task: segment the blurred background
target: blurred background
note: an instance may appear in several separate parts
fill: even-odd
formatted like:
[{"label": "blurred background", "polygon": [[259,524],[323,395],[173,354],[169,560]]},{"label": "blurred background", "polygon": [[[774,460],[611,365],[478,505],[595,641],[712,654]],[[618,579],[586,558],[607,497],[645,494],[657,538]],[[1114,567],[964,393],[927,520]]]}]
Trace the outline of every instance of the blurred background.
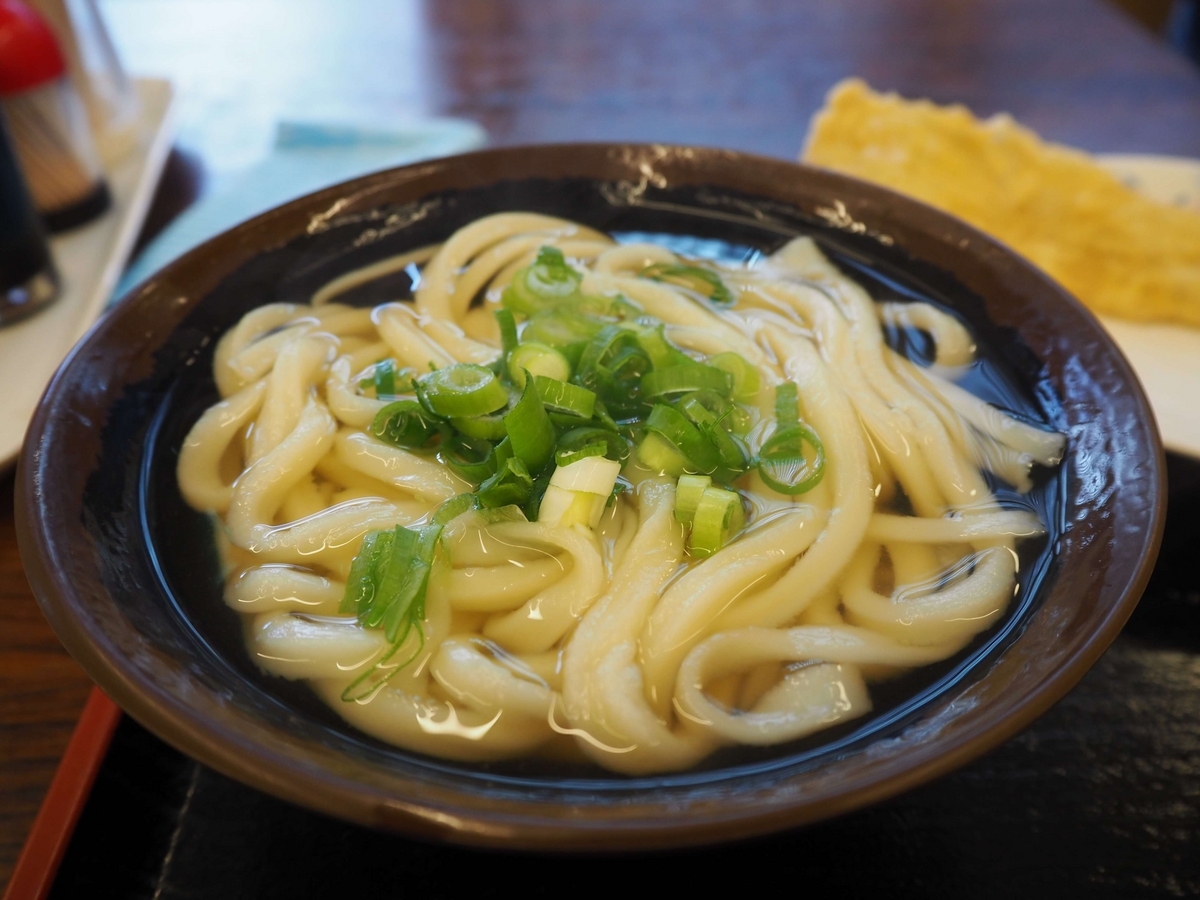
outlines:
[{"label": "blurred background", "polygon": [[[1194,75],[1186,54],[1196,52],[1196,0],[1132,0],[1050,3],[1022,0],[787,3],[755,1],[698,3],[685,0],[536,3],[518,0],[98,0],[127,71],[170,78],[178,96],[176,152],[167,171],[173,192],[150,217],[150,233],[199,193],[211,191],[270,155],[279,121],[355,122],[393,133],[428,117],[458,117],[480,125],[489,144],[623,139],[703,144],[794,159],[811,116],[836,80],[857,74],[877,88],[966,105],[980,116],[1006,110],[1047,138],[1095,151],[1196,154],[1197,130],[1177,126],[1198,116],[1185,86]],[[1097,52],[1114,30],[1124,37],[1121,53]]]},{"label": "blurred background", "polygon": [[[1170,124],[1134,116],[1151,86],[1148,75],[1166,73],[1167,63],[1140,74],[1135,61],[1102,54],[1076,29],[1075,3],[848,0],[840,3],[696,2],[685,0],[535,3],[519,0],[99,0],[121,56],[130,72],[169,76],[181,94],[180,143],[215,171],[245,164],[268,146],[274,119],[319,107],[363,107],[382,117],[465,116],[481,123],[494,143],[611,139],[692,142],[792,157],[827,87],[854,73],[881,89],[965,103],[981,116],[1005,108],[1047,137],[1104,151],[1148,147]],[[1111,29],[1117,16],[1137,22],[1143,42],[1194,48],[1194,0],[1124,0],[1091,13],[1097,35]],[[1088,108],[1060,101],[1080,86],[1108,94],[1113,113],[1135,127],[1105,131]],[[1122,147],[1096,144],[1099,134],[1123,134]]]}]

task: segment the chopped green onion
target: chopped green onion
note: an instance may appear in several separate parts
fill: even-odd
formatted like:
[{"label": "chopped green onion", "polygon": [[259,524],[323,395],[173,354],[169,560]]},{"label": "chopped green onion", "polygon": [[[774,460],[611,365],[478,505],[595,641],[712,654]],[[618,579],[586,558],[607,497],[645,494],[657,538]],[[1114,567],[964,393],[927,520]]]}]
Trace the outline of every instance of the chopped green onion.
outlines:
[{"label": "chopped green onion", "polygon": [[495,448],[488,440],[475,438],[460,433],[452,436],[448,439],[440,455],[443,462],[462,478],[477,485],[494,473],[498,466],[495,460]]},{"label": "chopped green onion", "polygon": [[357,617],[364,627],[385,627],[385,635],[389,641],[396,641],[404,616],[427,580],[441,525],[432,525],[414,528],[397,526],[393,532],[377,533],[377,538],[370,550],[370,558],[373,565],[372,575],[375,589],[368,602],[358,604]]},{"label": "chopped green onion", "polygon": [[784,382],[776,387],[775,410],[778,431],[783,431],[799,425],[799,409],[798,390],[796,384],[792,382]]},{"label": "chopped green onion", "polygon": [[697,508],[704,491],[712,485],[711,476],[685,475],[679,476],[676,489],[675,512],[675,518],[686,527],[691,528]]},{"label": "chopped green onion", "polygon": [[375,369],[374,378],[376,397],[395,396],[396,388],[395,367],[391,359],[387,359],[378,364]]},{"label": "chopped green onion", "polygon": [[700,390],[710,390],[727,397],[732,393],[732,376],[722,369],[696,362],[690,362],[663,368],[657,368],[644,375],[641,380],[641,388],[643,396],[654,399],[667,395],[679,394]]},{"label": "chopped green onion", "polygon": [[615,320],[631,319],[643,314],[642,310],[632,304],[622,295],[609,296],[599,295],[585,295],[581,294],[570,299],[569,307],[573,312],[587,316]]},{"label": "chopped green onion", "polygon": [[502,352],[497,367],[501,373],[507,371],[508,363],[511,354],[518,344],[518,335],[514,316],[510,310],[501,308],[494,311],[494,315],[500,332]]},{"label": "chopped green onion", "polygon": [[505,460],[496,473],[484,481],[475,493],[481,505],[486,508],[494,508],[511,505],[523,505],[528,499],[533,487],[533,480],[524,462],[518,456]]},{"label": "chopped green onion", "polygon": [[695,266],[660,263],[648,266],[640,272],[641,277],[672,284],[694,291],[708,298],[718,305],[731,305],[734,301],[733,294],[716,273],[711,270]]},{"label": "chopped green onion", "polygon": [[441,503],[434,511],[430,519],[431,523],[437,525],[445,525],[462,515],[479,508],[479,501],[476,495],[472,493],[463,493]]},{"label": "chopped green onion", "polygon": [[586,421],[577,415],[555,411],[548,408],[547,411],[549,417],[556,430],[569,430],[581,425]]},{"label": "chopped green onion", "polygon": [[709,358],[708,364],[729,373],[733,382],[733,397],[740,401],[746,402],[751,400],[756,396],[760,386],[760,375],[758,369],[739,354],[731,351],[726,351]]},{"label": "chopped green onion", "polygon": [[519,521],[530,521],[520,506],[511,504],[494,508],[485,508],[478,511],[483,522],[490,524]]},{"label": "chopped green onion", "polygon": [[731,410],[725,422],[730,431],[744,439],[758,419],[751,410],[744,405],[736,404]]},{"label": "chopped green onion", "polygon": [[590,426],[583,426],[567,431],[559,437],[556,450],[556,460],[559,465],[565,465],[561,458],[577,454],[584,448],[593,446],[598,443],[603,443],[605,448],[601,455],[623,463],[629,456],[630,450],[628,440],[611,430]]},{"label": "chopped green onion", "polygon": [[359,621],[364,627],[375,628],[382,625],[390,609],[404,584],[406,571],[406,563],[411,560],[417,545],[418,537],[417,533],[401,526],[397,526],[387,549],[381,556],[376,571],[376,592],[373,601],[365,611],[359,611]]},{"label": "chopped green onion", "polygon": [[593,338],[605,327],[606,323],[578,313],[572,310],[560,308],[535,315],[528,321],[522,334],[523,339],[527,342],[537,342],[556,348],[566,356],[573,364],[577,364],[584,345]]},{"label": "chopped green onion", "polygon": [[561,251],[552,246],[542,246],[533,265],[518,271],[513,277],[512,282],[502,295],[502,301],[505,306],[528,316],[540,311],[557,305],[577,292],[581,277],[566,261]]},{"label": "chopped green onion", "polygon": [[584,349],[577,370],[577,381],[585,387],[593,391],[618,418],[636,417],[645,408],[641,398],[640,383],[642,376],[652,368],[650,357],[640,345],[635,333],[618,326],[610,325],[601,330]]},{"label": "chopped green onion", "polygon": [[522,460],[530,472],[539,472],[552,460],[555,443],[555,431],[531,378],[527,383],[520,399],[504,418],[504,424],[514,455]]},{"label": "chopped green onion", "polygon": [[596,455],[555,469],[538,510],[538,521],[554,525],[584,524],[592,529],[598,526],[620,472],[621,463]]},{"label": "chopped green onion", "polygon": [[512,458],[514,454],[512,449],[511,442],[506,435],[494,448],[494,456],[496,469],[499,470],[507,460]]},{"label": "chopped green onion", "polygon": [[556,449],[555,458],[557,466],[561,467],[568,466],[583,459],[591,457],[602,457],[606,455],[608,447],[605,441],[597,441],[585,445],[576,450],[563,451]]},{"label": "chopped green onion", "polygon": [[488,368],[473,363],[458,363],[435,371],[421,378],[419,384],[421,395],[427,406],[440,415],[451,417],[471,417],[493,412],[505,406],[508,401],[508,393]]},{"label": "chopped green onion", "polygon": [[694,556],[703,558],[711,555],[722,547],[741,530],[744,524],[744,512],[739,495],[732,491],[709,487],[701,494],[695,510],[688,545],[689,552]]},{"label": "chopped green onion", "polygon": [[[822,479],[825,469],[825,453],[822,443],[814,431],[806,425],[798,424],[776,432],[761,448],[757,465],[762,480],[773,489],[786,495],[798,495],[814,488]],[[806,443],[814,449],[811,463],[803,451]]]},{"label": "chopped green onion", "polygon": [[692,359],[668,341],[665,336],[665,325],[661,324],[654,325],[638,323],[627,323],[623,326],[635,334],[638,342],[649,358],[656,369],[692,363]]},{"label": "chopped green onion", "polygon": [[507,433],[504,426],[503,415],[498,413],[479,416],[450,419],[450,424],[463,434],[471,438],[492,441],[503,439]]},{"label": "chopped green onion", "polygon": [[550,480],[550,484],[570,491],[597,494],[607,497],[620,472],[621,466],[618,462],[606,459],[601,455],[595,455],[555,469]]},{"label": "chopped green onion", "polygon": [[727,398],[712,390],[697,390],[678,399],[676,405],[686,416],[699,426],[706,427],[711,427],[727,418],[732,413],[733,405]]},{"label": "chopped green onion", "polygon": [[534,385],[543,403],[550,411],[570,414],[585,419],[590,419],[594,411],[596,396],[593,392],[579,386],[539,374],[534,374]]},{"label": "chopped green onion", "polygon": [[547,466],[533,479],[533,485],[528,498],[523,506],[524,513],[530,521],[536,521],[543,498],[548,488],[553,470],[553,466]]},{"label": "chopped green onion", "polygon": [[375,595],[375,569],[378,564],[378,559],[384,549],[380,544],[381,539],[386,539],[387,548],[390,550],[391,532],[377,531],[368,533],[364,538],[359,551],[353,559],[344,595],[339,608],[339,612],[357,614],[359,610],[369,607]]},{"label": "chopped green onion", "polygon": [[636,336],[616,325],[606,325],[587,344],[580,362],[580,377],[585,380],[586,374],[592,372],[614,357],[620,350],[636,344]]},{"label": "chopped green onion", "polygon": [[[347,593],[343,600],[343,608],[353,605],[359,622],[366,627],[382,627],[386,638],[393,645],[368,671],[354,680],[342,694],[344,701],[359,700],[369,696],[415,658],[424,644],[425,602],[429,578],[442,526],[434,524],[416,528],[397,527],[393,532],[374,532],[366,537],[350,571],[359,575],[358,583],[348,583]],[[415,628],[418,638],[418,647],[408,660],[397,666],[386,666]],[[370,580],[370,590],[364,590],[366,580]]]},{"label": "chopped green onion", "polygon": [[677,449],[682,457],[687,471],[695,473],[707,474],[713,472],[721,463],[717,449],[698,428],[681,413],[672,407],[657,403],[653,408],[645,423],[646,430],[660,435]]},{"label": "chopped green onion", "polygon": [[403,393],[410,393],[413,389],[413,380],[415,376],[415,370],[407,367],[397,370],[394,363],[391,359],[385,359],[375,364],[371,369],[371,374],[359,380],[359,386],[361,390],[373,389],[376,399],[392,399]]},{"label": "chopped green onion", "polygon": [[533,341],[520,344],[512,353],[508,362],[508,370],[513,383],[520,388],[524,388],[526,371],[535,376],[542,376],[563,382],[570,378],[571,372],[570,363],[564,355],[548,345]]},{"label": "chopped green onion", "polygon": [[379,411],[370,425],[370,433],[388,443],[406,449],[429,449],[442,439],[446,426],[415,400],[400,400],[389,404]]},{"label": "chopped green onion", "polygon": [[729,472],[722,473],[722,481],[738,475],[747,468],[747,455],[740,443],[731,436],[725,426],[731,419],[735,409],[734,405],[714,391],[698,390],[680,399],[676,407],[692,422],[716,449],[720,459],[720,465]]},{"label": "chopped green onion", "polygon": [[637,447],[637,456],[640,462],[656,474],[678,477],[686,470],[686,460],[673,444],[657,433],[648,432]]},{"label": "chopped green onion", "polygon": [[615,433],[620,430],[617,424],[608,412],[603,402],[597,398],[593,415],[595,421],[601,427]]},{"label": "chopped green onion", "polygon": [[603,512],[606,495],[590,494],[586,492],[575,492],[551,483],[546,489],[537,512],[537,521],[550,526],[568,528],[576,524],[580,524],[591,527],[593,518],[598,521]]}]

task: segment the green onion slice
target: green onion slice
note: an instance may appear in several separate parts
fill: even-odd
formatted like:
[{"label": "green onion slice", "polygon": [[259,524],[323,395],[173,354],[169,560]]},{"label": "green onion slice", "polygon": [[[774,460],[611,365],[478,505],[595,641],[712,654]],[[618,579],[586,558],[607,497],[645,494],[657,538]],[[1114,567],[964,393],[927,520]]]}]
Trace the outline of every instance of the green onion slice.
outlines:
[{"label": "green onion slice", "polygon": [[396,395],[396,375],[394,363],[391,359],[387,359],[377,365],[374,374],[374,386],[377,398]]},{"label": "green onion slice", "polygon": [[385,400],[392,399],[403,393],[410,393],[413,389],[413,381],[416,371],[407,367],[397,370],[393,360],[386,359],[374,364],[370,375],[359,380],[359,388],[363,390],[373,389],[377,399]]},{"label": "green onion slice", "polygon": [[619,432],[620,428],[608,412],[604,402],[597,398],[593,415],[595,423],[603,428],[613,432]]},{"label": "green onion slice", "polygon": [[760,387],[760,375],[758,369],[739,354],[731,351],[726,351],[715,355],[708,360],[709,365],[724,370],[731,376],[733,396],[737,400],[745,402],[752,400],[756,395]]},{"label": "green onion slice", "polygon": [[677,482],[674,518],[686,527],[691,527],[701,497],[706,489],[710,487],[712,483],[711,477],[704,475],[686,475],[680,475]]},{"label": "green onion slice", "polygon": [[443,462],[464,480],[477,484],[494,474],[498,466],[495,459],[495,448],[488,440],[475,438],[460,433],[452,436],[447,440],[440,455]]},{"label": "green onion slice", "polygon": [[511,442],[507,436],[494,446],[494,454],[496,469],[499,470],[507,460],[512,458],[514,454],[512,449]]},{"label": "green onion slice", "polygon": [[519,457],[512,457],[504,461],[495,474],[484,481],[475,493],[480,503],[484,508],[497,508],[512,505],[523,506],[528,499],[533,487],[533,480],[524,462]]},{"label": "green onion slice", "polygon": [[692,359],[668,341],[665,335],[665,324],[650,324],[644,320],[641,322],[627,323],[623,326],[634,333],[639,344],[648,356],[656,369],[693,363]]},{"label": "green onion slice", "polygon": [[536,521],[539,510],[554,470],[554,466],[547,466],[533,479],[533,485],[528,498],[522,508],[526,517],[530,521]]},{"label": "green onion slice", "polygon": [[697,427],[675,408],[656,403],[645,423],[646,430],[660,435],[678,450],[683,459],[686,470],[692,473],[708,474],[717,469],[721,462],[717,449]]},{"label": "green onion slice", "polygon": [[375,532],[373,543],[365,540],[358,556],[369,559],[370,575],[374,589],[366,600],[357,604],[357,617],[364,627],[385,627],[385,635],[390,642],[396,642],[404,616],[419,593],[423,592],[441,529],[440,524],[413,528],[398,526],[391,532]]},{"label": "green onion slice", "polygon": [[507,371],[508,361],[512,352],[518,346],[518,335],[514,316],[509,309],[497,309],[494,313],[500,333],[502,351],[498,367],[501,372]]},{"label": "green onion slice", "polygon": [[675,445],[659,434],[652,432],[647,432],[639,444],[636,453],[639,461],[654,473],[674,477],[678,477],[683,474],[687,466],[684,458]]},{"label": "green onion slice", "polygon": [[421,378],[419,384],[422,397],[429,408],[437,414],[449,417],[471,417],[493,412],[505,406],[508,401],[508,394],[493,372],[484,366],[470,363],[458,363],[435,371]]},{"label": "green onion slice", "polygon": [[522,334],[523,339],[527,342],[537,342],[556,348],[578,361],[578,355],[576,351],[593,338],[605,327],[606,323],[568,309],[559,309],[536,314],[528,321]]},{"label": "green onion slice", "polygon": [[[391,647],[375,665],[348,686],[341,697],[346,701],[359,700],[371,695],[418,655],[424,643],[425,602],[429,577],[442,528],[439,523],[415,528],[396,527],[393,532],[375,532],[367,536],[351,567],[351,573],[360,575],[357,583],[348,583],[347,593],[343,600],[343,607],[353,604],[360,623],[367,627],[382,627]],[[405,662],[393,666],[388,664],[416,629],[418,647]],[[369,592],[362,589],[367,578],[371,584]]]},{"label": "green onion slice", "polygon": [[502,296],[502,300],[506,307],[528,315],[557,305],[577,292],[581,277],[566,261],[561,251],[555,247],[543,246],[533,264],[515,274],[511,283]]},{"label": "green onion slice", "polygon": [[[761,448],[757,464],[760,475],[765,483],[778,492],[789,495],[803,494],[818,485],[824,474],[826,461],[823,445],[815,432],[805,424],[797,424],[776,432]],[[805,443],[813,450],[811,462],[804,450]]]},{"label": "green onion slice", "polygon": [[555,444],[555,431],[533,381],[529,379],[519,400],[504,418],[504,423],[514,456],[520,458],[525,464],[529,472],[539,472],[552,460]]},{"label": "green onion slice", "polygon": [[734,301],[734,296],[718,275],[712,270],[695,266],[660,263],[646,267],[640,274],[641,277],[672,284],[694,291],[710,299],[713,303],[724,306],[731,305]]},{"label": "green onion slice", "polygon": [[488,524],[519,521],[530,521],[520,506],[511,504],[494,508],[486,508],[479,511],[482,521]]},{"label": "green onion slice", "polygon": [[450,424],[465,436],[475,439],[494,441],[504,438],[507,433],[505,428],[502,414],[488,414],[480,416],[456,418],[450,419]]},{"label": "green onion slice", "polygon": [[699,426],[712,427],[729,417],[733,409],[733,405],[727,398],[712,390],[697,390],[678,399],[676,405],[685,415]]},{"label": "green onion slice", "polygon": [[557,466],[564,467],[590,457],[606,457],[608,447],[605,441],[599,440],[592,443],[587,444],[575,450],[556,450],[555,459]]},{"label": "green onion slice", "polygon": [[739,495],[732,491],[709,487],[701,493],[694,513],[688,545],[689,552],[694,556],[703,558],[711,555],[722,547],[741,530],[744,524],[744,512]]},{"label": "green onion slice", "polygon": [[684,364],[674,365],[664,368],[657,368],[644,375],[641,380],[641,388],[643,396],[656,399],[663,396],[681,394],[699,390],[710,390],[727,397],[731,395],[733,387],[733,379],[729,373],[719,368],[695,362]]},{"label": "green onion slice", "polygon": [[508,370],[513,383],[520,388],[524,387],[526,370],[536,377],[542,376],[564,382],[571,377],[571,365],[565,356],[553,347],[537,342],[532,341],[519,345],[509,357]]},{"label": "green onion slice", "polygon": [[534,373],[534,385],[545,407],[551,411],[570,414],[586,419],[592,418],[595,406],[596,396],[592,391],[564,381]]},{"label": "green onion slice", "polygon": [[562,461],[565,457],[574,457],[571,462],[595,453],[581,454],[581,450],[600,444],[604,445],[603,455],[610,459],[623,463],[628,459],[630,452],[629,442],[619,434],[611,430],[590,426],[583,426],[567,431],[559,437],[556,450],[556,461],[558,465],[570,464]]},{"label": "green onion slice", "polygon": [[678,400],[677,406],[683,414],[697,426],[700,431],[716,448],[723,468],[730,471],[722,473],[722,480],[731,480],[747,468],[747,454],[739,442],[729,434],[728,426],[732,420],[735,408],[732,403],[712,390],[698,390]]},{"label": "green onion slice", "polygon": [[446,430],[445,424],[415,400],[401,400],[388,404],[379,411],[369,427],[370,433],[387,443],[406,449],[424,450],[435,446],[442,438]]},{"label": "green onion slice", "polygon": [[381,539],[385,539],[390,549],[391,532],[376,531],[368,533],[364,538],[359,551],[353,559],[344,595],[338,610],[346,614],[358,614],[359,610],[366,609],[374,599],[375,591],[374,573],[383,548],[379,546]]},{"label": "green onion slice", "polygon": [[462,515],[479,508],[480,503],[476,495],[472,493],[463,493],[441,503],[434,511],[430,519],[431,523],[437,525],[445,525]]},{"label": "green onion slice", "polygon": [[616,325],[610,325],[602,329],[584,348],[577,370],[577,381],[583,386],[593,391],[611,413],[621,419],[639,416],[644,408],[640,387],[641,377],[653,367],[650,357],[641,346],[635,333]]},{"label": "green onion slice", "polygon": [[799,425],[799,403],[797,386],[792,382],[784,382],[776,387],[775,410],[778,430],[783,431]]}]

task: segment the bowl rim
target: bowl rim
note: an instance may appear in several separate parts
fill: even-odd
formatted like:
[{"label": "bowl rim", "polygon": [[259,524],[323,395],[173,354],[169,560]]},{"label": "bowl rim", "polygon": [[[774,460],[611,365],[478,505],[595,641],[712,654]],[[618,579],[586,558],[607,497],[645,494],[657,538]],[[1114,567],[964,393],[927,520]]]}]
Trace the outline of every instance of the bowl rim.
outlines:
[{"label": "bowl rim", "polygon": [[[1162,538],[1166,506],[1165,454],[1148,400],[1130,365],[1088,310],[1014,251],[950,215],[879,186],[813,166],[725,150],[614,142],[536,145],[477,151],[369,174],[290,201],[231,228],[182,255],[126,295],[77,344],[51,380],[31,422],[18,465],[16,497],[18,543],[27,576],[40,607],[66,648],[105,692],[144,726],[178,749],[230,777],[294,803],[374,827],[467,844],[538,850],[648,850],[748,837],[839,815],[893,796],[969,762],[1023,730],[1062,697],[1102,655],[1127,620],[1149,580]],[[58,552],[43,509],[55,486],[45,470],[46,438],[68,373],[137,304],[165,292],[175,275],[215,252],[225,253],[225,275],[268,247],[270,227],[335,207],[347,199],[368,205],[374,194],[399,186],[419,185],[438,173],[528,167],[531,158],[574,156],[587,161],[596,157],[716,167],[702,182],[751,192],[755,189],[714,178],[739,167],[767,198],[772,179],[817,178],[861,202],[896,209],[906,221],[932,223],[944,239],[970,241],[982,254],[999,259],[1067,308],[1110,363],[1130,397],[1148,441],[1149,520],[1142,531],[1138,562],[1086,639],[1002,716],[982,714],[979,726],[926,748],[908,765],[881,770],[833,792],[765,803],[738,800],[695,804],[681,816],[678,802],[653,798],[615,815],[586,816],[555,802],[493,801],[490,808],[467,804],[453,790],[387,798],[368,785],[292,758],[282,761],[259,744],[253,730],[216,730],[182,699],[146,679],[90,631],[83,614],[87,601],[54,562]],[[191,300],[194,306],[209,292],[203,289]]]}]

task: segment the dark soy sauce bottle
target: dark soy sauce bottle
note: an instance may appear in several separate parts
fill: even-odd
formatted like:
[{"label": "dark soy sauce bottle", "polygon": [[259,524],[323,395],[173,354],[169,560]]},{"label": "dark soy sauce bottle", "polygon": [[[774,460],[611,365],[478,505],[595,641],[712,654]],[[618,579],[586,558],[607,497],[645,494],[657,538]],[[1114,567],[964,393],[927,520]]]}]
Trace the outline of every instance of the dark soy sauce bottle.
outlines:
[{"label": "dark soy sauce bottle", "polygon": [[51,260],[41,220],[35,210],[15,156],[2,111],[0,114],[0,327],[36,312],[58,297],[58,279]]}]

